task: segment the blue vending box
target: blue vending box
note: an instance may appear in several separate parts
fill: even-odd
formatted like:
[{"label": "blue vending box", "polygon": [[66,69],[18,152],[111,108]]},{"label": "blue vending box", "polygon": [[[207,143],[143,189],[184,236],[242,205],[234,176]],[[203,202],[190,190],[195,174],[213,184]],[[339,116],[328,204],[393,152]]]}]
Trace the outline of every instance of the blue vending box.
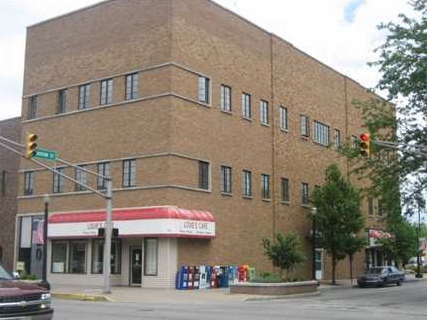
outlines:
[{"label": "blue vending box", "polygon": [[187,266],[182,266],[181,268],[182,280],[182,284],[181,289],[184,290],[188,289],[189,271],[189,267]]},{"label": "blue vending box", "polygon": [[221,274],[219,283],[219,287],[226,287],[230,286],[228,284],[229,279],[228,272],[228,267],[220,267],[221,271]]},{"label": "blue vending box", "polygon": [[234,275],[233,268],[235,267],[231,266],[229,266],[227,267],[228,277],[228,285],[233,284],[234,282]]},{"label": "blue vending box", "polygon": [[199,265],[199,271],[200,275],[199,282],[199,289],[202,290],[207,288],[207,281],[208,283],[207,276],[207,266],[205,266],[201,265],[200,267]]},{"label": "blue vending box", "polygon": [[194,272],[194,276],[193,289],[198,290],[200,285],[200,270],[198,266],[194,266],[193,268]]},{"label": "blue vending box", "polygon": [[175,285],[175,289],[179,289],[178,290],[182,289],[182,273],[181,269],[179,269],[176,274]]}]

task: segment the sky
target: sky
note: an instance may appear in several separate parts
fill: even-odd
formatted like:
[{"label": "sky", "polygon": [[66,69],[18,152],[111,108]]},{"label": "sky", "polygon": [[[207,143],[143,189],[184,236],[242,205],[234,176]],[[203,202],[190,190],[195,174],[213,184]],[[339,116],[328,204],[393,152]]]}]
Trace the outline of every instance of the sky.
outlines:
[{"label": "sky", "polygon": [[[376,60],[374,49],[383,43],[386,35],[384,31],[379,31],[376,27],[380,22],[397,21],[397,15],[412,10],[405,0],[249,0],[215,0],[220,4],[269,31],[290,42],[295,46],[365,86],[370,88],[374,87],[380,76],[376,69],[367,66],[367,62]],[[99,2],[92,0],[0,0],[0,120],[20,116],[24,65],[26,26]],[[182,0],[186,1],[200,1],[198,0]]]}]

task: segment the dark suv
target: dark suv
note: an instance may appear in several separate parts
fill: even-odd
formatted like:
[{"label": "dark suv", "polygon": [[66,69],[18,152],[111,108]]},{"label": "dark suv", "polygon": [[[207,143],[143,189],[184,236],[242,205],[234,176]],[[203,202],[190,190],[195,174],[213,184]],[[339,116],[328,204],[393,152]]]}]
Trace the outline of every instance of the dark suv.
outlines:
[{"label": "dark suv", "polygon": [[0,319],[3,320],[7,319],[10,320],[51,320],[53,316],[53,310],[50,305],[51,303],[51,296],[48,290],[37,285],[23,282],[16,280],[0,263]]}]

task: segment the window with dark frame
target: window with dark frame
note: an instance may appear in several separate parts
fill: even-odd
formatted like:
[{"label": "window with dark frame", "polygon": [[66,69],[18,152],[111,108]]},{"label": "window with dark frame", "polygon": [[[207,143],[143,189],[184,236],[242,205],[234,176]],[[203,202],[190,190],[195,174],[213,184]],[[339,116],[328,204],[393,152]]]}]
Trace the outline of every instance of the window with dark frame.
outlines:
[{"label": "window with dark frame", "polygon": [[225,85],[221,85],[221,106],[220,106],[222,111],[226,111],[231,112],[231,87]]},{"label": "window with dark frame", "polygon": [[232,191],[232,171],[231,167],[225,166],[221,166],[221,192],[226,193],[231,193]]},{"label": "window with dark frame", "polygon": [[24,195],[29,196],[27,195],[32,195],[34,191],[34,172],[25,172],[24,175]]},{"label": "window with dark frame", "polygon": [[132,74],[126,75],[125,79],[126,85],[125,100],[129,100],[136,99],[138,96],[138,73],[134,73]]},{"label": "window with dark frame", "polygon": [[288,125],[287,112],[287,108],[283,106],[280,106],[279,110],[280,114],[279,113],[280,123],[280,129],[286,131],[288,130]]},{"label": "window with dark frame", "polygon": [[281,184],[282,198],[282,202],[289,202],[289,180],[286,178],[281,178]]},{"label": "window with dark frame", "polygon": [[[103,272],[103,263],[104,239],[94,239],[92,243],[92,261],[91,272],[94,274],[98,274]],[[121,274],[121,239],[111,239],[111,255],[110,274]]]},{"label": "window with dark frame", "polygon": [[69,241],[68,247],[69,246],[68,252],[69,250],[69,263],[68,272],[71,273],[86,273],[86,261],[87,241],[79,240],[78,240]]},{"label": "window with dark frame", "polygon": [[250,95],[246,93],[242,93],[242,117],[250,119],[251,117],[251,97]]},{"label": "window with dark frame", "polygon": [[158,268],[158,239],[156,238],[145,238],[144,241],[144,275],[147,276],[157,276]]},{"label": "window with dark frame", "polygon": [[309,117],[305,116],[306,115],[301,115],[300,118],[300,126],[301,136],[305,137],[309,137]]},{"label": "window with dark frame", "polygon": [[35,119],[37,115],[38,101],[38,96],[32,96],[31,98],[30,96],[29,106],[28,115],[28,119]]},{"label": "window with dark frame", "polygon": [[201,189],[208,190],[209,188],[209,162],[199,161],[199,188]]},{"label": "window with dark frame", "polygon": [[[63,192],[64,182],[64,178],[58,174],[57,173],[53,173],[53,193],[61,193]],[[55,172],[56,171],[60,173],[63,173],[64,169],[65,168],[55,168]]]},{"label": "window with dark frame", "polygon": [[135,159],[132,159],[128,160],[124,160],[123,163],[123,175],[122,186],[125,187],[134,187],[136,184],[136,161]]},{"label": "window with dark frame", "polygon": [[378,199],[378,218],[381,219],[383,218],[384,210],[383,206],[382,201],[381,199]]},{"label": "window with dark frame", "polygon": [[270,124],[269,123],[268,106],[268,102],[263,100],[260,100],[260,114],[261,124],[266,125]]},{"label": "window with dark frame", "polygon": [[262,190],[262,199],[270,199],[270,185],[269,180],[270,176],[266,174],[262,174],[261,176]]},{"label": "window with dark frame", "polygon": [[252,189],[251,184],[252,186],[251,179],[251,171],[245,170],[243,170],[242,175],[242,195],[246,197],[251,197],[252,195]]},{"label": "window with dark frame", "polygon": [[374,217],[374,199],[371,197],[369,197],[368,200],[368,213],[369,217]]},{"label": "window with dark frame", "polygon": [[308,183],[304,183],[303,181],[302,186],[302,205],[308,205],[309,203],[309,192]]},{"label": "window with dark frame", "polygon": [[336,129],[334,129],[334,148],[335,150],[339,150],[341,145],[341,143],[340,130]]},{"label": "window with dark frame", "polygon": [[210,81],[208,78],[201,76],[199,76],[198,93],[198,97],[200,102],[208,104],[209,102],[209,91]]},{"label": "window with dark frame", "polygon": [[[87,185],[87,172],[84,171],[80,169],[81,168],[85,168],[83,167],[85,166],[79,166],[80,168],[77,168],[75,170],[75,180],[83,184]],[[85,191],[86,189],[86,187],[76,183],[75,186],[75,191]]]},{"label": "window with dark frame", "polygon": [[80,110],[85,109],[89,107],[90,89],[90,84],[87,84],[79,86],[78,108]]},{"label": "window with dark frame", "polygon": [[324,146],[328,146],[329,144],[329,126],[315,120],[313,122],[313,130],[314,128],[313,137],[313,141]]},{"label": "window with dark frame", "polygon": [[101,81],[100,101],[100,103],[101,105],[110,104],[112,103],[113,87],[113,79],[107,79]]},{"label": "window with dark frame", "polygon": [[[98,163],[97,166],[97,173],[104,176],[109,176],[110,172],[110,164],[107,162],[103,162],[105,163]],[[106,185],[106,179],[105,179],[101,177],[97,177],[97,189],[100,190],[105,190],[107,186]]]}]

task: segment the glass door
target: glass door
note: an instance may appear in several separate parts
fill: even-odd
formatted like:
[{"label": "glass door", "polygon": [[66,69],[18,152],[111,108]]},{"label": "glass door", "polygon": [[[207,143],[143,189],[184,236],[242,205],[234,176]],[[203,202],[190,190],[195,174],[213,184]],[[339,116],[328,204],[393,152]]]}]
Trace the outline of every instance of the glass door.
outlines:
[{"label": "glass door", "polygon": [[318,280],[322,280],[323,274],[323,250],[321,249],[316,249],[315,261],[316,269],[316,279]]},{"label": "glass door", "polygon": [[142,274],[142,248],[140,247],[131,247],[131,262],[130,266],[131,266],[130,274],[131,278],[130,280],[131,286],[141,286]]}]

